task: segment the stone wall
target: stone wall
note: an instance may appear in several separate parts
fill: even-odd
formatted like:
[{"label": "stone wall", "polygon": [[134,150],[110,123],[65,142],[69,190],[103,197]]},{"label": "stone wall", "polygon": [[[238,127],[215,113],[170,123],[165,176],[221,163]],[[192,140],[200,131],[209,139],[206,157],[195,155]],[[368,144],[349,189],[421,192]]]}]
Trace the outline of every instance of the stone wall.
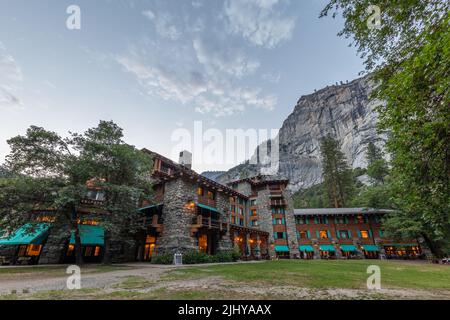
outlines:
[{"label": "stone wall", "polygon": [[[221,215],[220,216],[221,221],[223,221],[224,216],[227,218],[226,221],[229,222],[229,208],[230,204],[229,197],[225,194],[217,192],[216,197],[216,206]],[[222,252],[231,251],[233,248],[233,244],[230,238],[229,223],[227,225],[227,229],[222,232],[219,236],[220,237],[218,242],[217,251]]]},{"label": "stone wall", "polygon": [[294,212],[294,206],[291,191],[285,189],[282,194],[284,199],[286,203],[285,214],[285,219],[287,235],[288,239],[287,238],[290,251],[290,257],[292,258],[296,257],[300,257],[300,251],[299,253],[297,234],[296,230],[296,226]]},{"label": "stone wall", "polygon": [[69,222],[65,216],[60,215],[54,223],[50,229],[49,235],[43,247],[39,260],[38,264],[54,264],[61,263],[64,256],[64,251],[69,238],[70,238],[70,231]]},{"label": "stone wall", "polygon": [[258,193],[256,202],[258,215],[259,229],[269,233],[268,240],[268,245],[269,255],[274,258],[275,254],[273,243],[274,240],[273,229],[272,215],[270,203],[270,193],[269,189],[259,190]]},{"label": "stone wall", "polygon": [[189,202],[197,200],[196,185],[193,181],[188,181],[187,179],[179,178],[165,183],[164,204],[162,216],[164,222],[162,234],[157,240],[155,255],[168,254],[172,254],[178,251],[182,253],[191,250],[198,250],[198,245],[195,240],[190,234],[190,227],[195,216],[194,212],[184,206]]}]

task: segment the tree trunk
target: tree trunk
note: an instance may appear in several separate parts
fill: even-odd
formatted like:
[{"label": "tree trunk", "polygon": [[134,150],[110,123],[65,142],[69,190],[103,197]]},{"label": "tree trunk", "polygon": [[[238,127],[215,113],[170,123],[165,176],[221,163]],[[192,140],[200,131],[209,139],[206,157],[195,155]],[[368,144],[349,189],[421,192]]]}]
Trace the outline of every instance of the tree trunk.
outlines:
[{"label": "tree trunk", "polygon": [[75,222],[75,257],[76,265],[80,266],[81,265],[83,264],[82,250],[82,246],[79,228],[77,222]]},{"label": "tree trunk", "polygon": [[439,258],[443,256],[443,253],[436,243],[429,238],[426,234],[422,233],[422,236],[425,242],[429,248],[434,257],[435,257]]},{"label": "tree trunk", "polygon": [[109,232],[105,230],[104,235],[104,250],[103,259],[102,263],[106,265],[111,264],[110,247],[110,234]]}]

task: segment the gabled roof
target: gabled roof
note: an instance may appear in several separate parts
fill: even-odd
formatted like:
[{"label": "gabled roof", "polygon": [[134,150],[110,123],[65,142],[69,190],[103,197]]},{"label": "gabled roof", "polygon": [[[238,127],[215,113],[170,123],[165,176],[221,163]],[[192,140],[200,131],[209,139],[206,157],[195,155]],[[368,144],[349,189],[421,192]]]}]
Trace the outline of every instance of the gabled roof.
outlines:
[{"label": "gabled roof", "polygon": [[351,214],[385,214],[389,213],[394,212],[394,210],[384,209],[370,208],[366,208],[363,207],[359,208],[318,208],[298,209],[294,209],[294,215],[330,215]]},{"label": "gabled roof", "polygon": [[212,186],[220,191],[236,196],[246,199],[248,199],[248,197],[241,193],[225,185],[221,184],[198,173],[193,170],[188,168],[173,161],[157,153],[144,148],[142,151],[154,157],[161,159],[164,163],[168,164],[176,169],[170,178],[177,178],[184,175],[188,176],[197,180],[204,184]]}]

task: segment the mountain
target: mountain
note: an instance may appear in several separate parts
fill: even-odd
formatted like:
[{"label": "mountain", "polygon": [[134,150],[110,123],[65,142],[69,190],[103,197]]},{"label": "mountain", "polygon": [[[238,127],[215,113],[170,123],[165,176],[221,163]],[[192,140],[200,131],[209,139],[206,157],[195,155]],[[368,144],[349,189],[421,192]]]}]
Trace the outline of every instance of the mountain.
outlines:
[{"label": "mountain", "polygon": [[[377,146],[383,148],[386,135],[379,135],[376,130],[377,116],[375,108],[379,101],[370,101],[369,96],[374,87],[374,83],[370,80],[369,75],[344,84],[328,86],[311,94],[303,96],[299,99],[293,111],[284,122],[276,139],[279,143],[279,170],[277,176],[290,179],[290,188],[295,191],[310,187],[321,182],[321,174],[322,168],[320,156],[320,139],[330,134],[340,141],[342,150],[353,168],[366,167],[365,157],[368,144],[373,141]],[[223,183],[251,175],[258,174],[262,164],[251,164],[245,163],[235,167],[217,177],[216,180]]]},{"label": "mountain", "polygon": [[218,178],[219,177],[226,173],[226,171],[204,171],[206,172],[202,172],[201,175],[209,179],[216,181]]}]

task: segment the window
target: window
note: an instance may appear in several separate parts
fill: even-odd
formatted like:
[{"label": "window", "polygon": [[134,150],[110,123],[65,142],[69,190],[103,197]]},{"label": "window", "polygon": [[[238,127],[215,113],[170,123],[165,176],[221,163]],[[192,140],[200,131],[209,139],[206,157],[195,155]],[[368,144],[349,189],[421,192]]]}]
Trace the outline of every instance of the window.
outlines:
[{"label": "window", "polygon": [[231,205],[230,207],[230,211],[232,212],[236,212],[235,205]]},{"label": "window", "polygon": [[244,220],[243,219],[239,219],[239,224],[240,226],[244,226]]},{"label": "window", "polygon": [[360,223],[364,223],[364,219],[363,215],[358,215],[356,218],[357,222]]},{"label": "window", "polygon": [[316,216],[315,218],[314,216],[315,223],[318,224],[327,224],[328,222],[328,220],[326,216]]},{"label": "window", "polygon": [[347,239],[345,238],[350,238],[349,232],[346,230],[339,230],[338,233],[340,238]]},{"label": "window", "polygon": [[346,223],[346,219],[342,216],[337,217],[335,218],[335,222],[338,224],[344,224]]},{"label": "window", "polygon": [[330,238],[328,236],[328,231],[324,230],[320,230],[322,231],[319,231],[319,238],[322,239],[326,239]]},{"label": "window", "polygon": [[250,201],[250,205],[253,206],[257,205],[256,204],[256,199],[254,199]]},{"label": "window", "polygon": [[285,223],[285,219],[283,218],[275,218],[277,219],[273,219],[273,224],[276,225],[284,225]]},{"label": "window", "polygon": [[211,191],[208,191],[207,194],[208,199],[213,200],[215,199],[215,193]]},{"label": "window", "polygon": [[308,233],[307,231],[298,231],[298,238],[301,239],[305,239],[309,238]]},{"label": "window", "polygon": [[197,192],[197,193],[199,196],[203,196],[204,192],[203,188],[202,187],[198,187]]},{"label": "window", "polygon": [[296,224],[306,224],[308,223],[307,218],[308,217],[300,216],[296,216]]},{"label": "window", "polygon": [[234,216],[232,216],[231,221],[232,224],[236,224],[236,217]]},{"label": "window", "polygon": [[285,232],[275,232],[274,235],[275,239],[285,239]]},{"label": "window", "polygon": [[244,199],[240,198],[239,199],[239,204],[243,205],[244,203]]},{"label": "window", "polygon": [[87,194],[87,198],[91,200],[102,201],[104,200],[104,192],[96,190],[89,190]]},{"label": "window", "polygon": [[381,239],[384,235],[384,230],[380,229],[379,232],[379,236]]},{"label": "window", "polygon": [[252,220],[251,223],[252,226],[258,226],[258,220]]},{"label": "window", "polygon": [[85,256],[88,257],[92,256],[93,251],[93,247],[89,246],[88,245],[85,249]]},{"label": "window", "polygon": [[369,238],[369,232],[366,230],[361,230],[360,232],[361,238]]},{"label": "window", "polygon": [[242,215],[243,215],[243,208],[239,208],[239,214]]},{"label": "window", "polygon": [[251,211],[251,215],[253,216],[257,216],[257,210],[256,209],[252,209]]},{"label": "window", "polygon": [[100,246],[96,246],[95,248],[94,255],[96,257],[98,257],[100,254],[101,248]]},{"label": "window", "polygon": [[43,245],[35,245],[33,244],[28,246],[27,253],[28,256],[39,256],[42,246]]}]

